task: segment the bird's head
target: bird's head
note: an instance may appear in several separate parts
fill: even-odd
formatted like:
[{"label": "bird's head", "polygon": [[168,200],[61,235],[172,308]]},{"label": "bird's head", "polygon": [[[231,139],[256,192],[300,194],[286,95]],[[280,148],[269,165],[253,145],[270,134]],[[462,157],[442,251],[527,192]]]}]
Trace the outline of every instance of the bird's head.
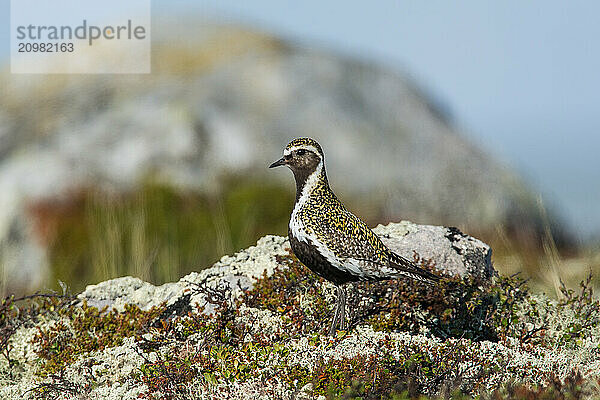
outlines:
[{"label": "bird's head", "polygon": [[309,138],[298,138],[291,141],[285,148],[283,153],[283,157],[271,164],[268,168],[272,168],[285,165],[291,169],[296,176],[303,176],[305,177],[310,175],[319,168],[322,168],[324,156],[321,146],[313,139]]}]

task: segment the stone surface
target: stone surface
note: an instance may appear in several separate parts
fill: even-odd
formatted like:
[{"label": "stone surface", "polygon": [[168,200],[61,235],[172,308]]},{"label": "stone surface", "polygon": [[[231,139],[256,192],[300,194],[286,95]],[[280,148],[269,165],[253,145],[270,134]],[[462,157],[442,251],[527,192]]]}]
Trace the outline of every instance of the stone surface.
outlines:
[{"label": "stone surface", "polygon": [[523,231],[535,231],[542,224],[534,197],[518,177],[463,137],[447,112],[403,73],[327,52],[294,45],[254,32],[197,21],[188,26],[179,22],[169,26],[153,26],[153,74],[131,76],[20,76],[0,73],[0,180],[0,262],[12,287],[33,290],[47,275],[47,257],[35,231],[29,206],[46,200],[64,200],[82,188],[97,187],[117,193],[130,190],[148,176],[186,190],[213,191],[220,183],[219,178],[228,174],[250,173],[291,186],[287,172],[268,171],[266,166],[280,155],[284,145],[293,137],[311,135],[324,146],[330,180],[337,193],[355,201],[386,221],[399,217],[485,229],[516,223]]},{"label": "stone surface", "polygon": [[[225,256],[212,267],[198,273],[194,272],[184,277],[177,282],[156,286],[133,277],[125,277],[109,280],[96,285],[89,286],[78,297],[87,300],[89,304],[100,308],[107,306],[122,310],[125,304],[135,304],[145,310],[163,303],[173,304],[196,285],[202,283],[213,285],[227,285],[235,295],[252,287],[252,281],[266,273],[269,277],[277,265],[276,256],[288,254],[289,244],[288,239],[277,236],[266,236],[258,241],[256,245],[241,251],[232,256]],[[453,228],[414,224],[407,221],[385,225],[381,225],[374,229],[389,247],[409,259],[413,259],[413,251],[417,252],[421,258],[432,259],[439,271],[452,275],[475,275],[490,278],[495,272],[491,262],[491,250],[488,245]],[[191,303],[204,306],[209,312],[211,308],[202,294],[195,294],[191,299]]]},{"label": "stone surface", "polygon": [[461,276],[474,275],[489,278],[495,274],[491,260],[492,250],[488,245],[477,239],[461,232],[456,228],[426,225],[419,225],[406,221],[396,224],[390,224],[386,226],[380,225],[373,230],[380,235],[386,245],[395,252],[409,259],[413,259],[414,253],[422,259],[431,259],[435,264],[437,269],[448,274]]}]

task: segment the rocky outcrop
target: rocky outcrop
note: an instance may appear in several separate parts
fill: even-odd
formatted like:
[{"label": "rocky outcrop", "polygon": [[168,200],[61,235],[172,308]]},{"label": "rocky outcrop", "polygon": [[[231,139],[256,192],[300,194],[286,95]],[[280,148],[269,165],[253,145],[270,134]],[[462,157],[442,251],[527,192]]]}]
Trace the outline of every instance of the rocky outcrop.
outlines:
[{"label": "rocky outcrop", "polygon": [[[199,273],[191,273],[177,282],[156,286],[133,277],[124,277],[89,286],[78,298],[87,300],[90,305],[100,308],[107,306],[122,310],[125,304],[134,304],[143,309],[149,309],[165,302],[169,305],[177,303],[193,285],[206,284],[214,286],[225,285],[232,290],[234,297],[243,291],[252,288],[252,282],[264,274],[271,275],[278,264],[276,257],[288,254],[289,244],[286,238],[275,236],[268,236],[259,240],[256,246],[230,256],[225,256],[212,267]],[[376,232],[388,246],[399,254],[411,259],[416,254],[420,259],[430,260],[439,272],[451,276],[478,276],[490,279],[495,272],[491,260],[491,250],[489,246],[477,239],[462,233],[455,228],[414,224],[408,221],[375,227]],[[202,294],[196,294],[186,301],[192,304],[211,307]]]},{"label": "rocky outcrop", "polygon": [[[41,201],[62,201],[82,188],[96,187],[119,194],[133,189],[142,179],[150,177],[185,190],[214,191],[223,175],[249,173],[290,185],[284,172],[267,174],[266,165],[280,155],[282,147],[294,136],[314,136],[325,148],[331,180],[336,192],[369,206],[365,209],[387,221],[402,217],[483,229],[515,222],[523,231],[536,230],[542,223],[532,196],[517,177],[463,137],[446,112],[403,73],[322,51],[290,44],[259,33],[201,22],[187,26],[180,24],[154,27],[153,74],[146,76],[21,76],[6,74],[0,77],[3,94],[0,101],[0,253],[9,285],[31,291],[45,281],[47,258],[31,209]],[[170,37],[186,37],[184,44]]]},{"label": "rocky outcrop", "polygon": [[[84,324],[86,312],[78,308],[38,319],[35,326],[24,324],[11,336],[8,348],[12,365],[0,357],[0,399],[52,398],[125,399],[168,397],[186,399],[310,399],[330,390],[350,390],[354,378],[369,379],[367,390],[397,390],[386,379],[417,386],[422,394],[446,393],[452,389],[474,394],[492,391],[509,382],[540,384],[571,379],[573,370],[586,379],[599,378],[600,362],[597,350],[600,339],[598,324],[587,323],[578,340],[564,343],[565,332],[578,324],[577,313],[542,296],[524,295],[525,287],[497,285],[494,290],[506,290],[497,306],[511,318],[505,323],[500,319],[497,324],[507,335],[493,341],[465,337],[466,332],[454,332],[451,337],[441,337],[428,330],[382,330],[380,325],[363,322],[350,331],[333,338],[319,334],[320,320],[307,331],[298,315],[307,318],[312,302],[323,302],[312,295],[308,286],[316,284],[329,303],[330,283],[305,281],[293,270],[282,287],[274,287],[292,263],[287,238],[266,235],[254,246],[230,256],[225,256],[211,268],[186,276],[177,282],[156,286],[133,277],[122,277],[90,286],[77,298],[91,306],[122,313],[131,312],[131,304],[148,311],[162,307],[159,319],[142,332],[132,332],[117,345],[103,344],[98,351],[83,350],[57,373],[44,373],[44,368],[56,368],[56,364],[42,362],[42,358],[56,360],[82,332],[97,340],[105,329],[112,334],[127,327],[98,325],[95,321],[103,315],[94,313]],[[414,249],[420,258],[454,278],[442,285],[464,281],[480,282],[470,289],[483,295],[481,284],[494,279],[489,246],[453,228],[417,225],[406,222],[376,227],[376,232],[394,249],[407,256]],[[466,297],[466,318],[472,311],[482,324],[489,323],[479,308],[487,297]],[[578,305],[592,321],[600,316],[600,307],[589,298]],[[276,303],[267,307],[246,301],[256,295],[272,296]],[[290,284],[299,285],[287,304],[277,291],[290,291]],[[86,341],[85,345],[97,348],[100,342]],[[372,300],[375,292],[362,292]],[[231,297],[218,299],[217,292]],[[371,378],[367,374],[372,370],[379,371]],[[301,268],[301,274],[313,275]],[[442,315],[453,311],[441,309]],[[497,293],[488,298],[497,300]],[[513,304],[517,297],[522,304]]]}]

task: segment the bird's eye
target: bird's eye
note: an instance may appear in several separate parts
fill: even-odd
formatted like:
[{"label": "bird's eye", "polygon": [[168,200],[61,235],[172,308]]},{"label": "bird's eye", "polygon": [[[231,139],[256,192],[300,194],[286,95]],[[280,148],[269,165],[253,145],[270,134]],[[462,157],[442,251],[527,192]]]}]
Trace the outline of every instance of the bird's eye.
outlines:
[{"label": "bird's eye", "polygon": [[300,149],[296,151],[296,153],[298,156],[302,156],[306,154],[306,150],[304,149]]}]

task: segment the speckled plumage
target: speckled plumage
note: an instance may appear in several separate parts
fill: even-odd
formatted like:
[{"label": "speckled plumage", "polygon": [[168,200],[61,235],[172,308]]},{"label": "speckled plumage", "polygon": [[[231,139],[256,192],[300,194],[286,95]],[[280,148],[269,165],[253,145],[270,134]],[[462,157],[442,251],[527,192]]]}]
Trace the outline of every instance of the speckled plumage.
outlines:
[{"label": "speckled plumage", "polygon": [[[292,250],[301,262],[314,272],[339,286],[349,282],[364,280],[380,280],[406,277],[429,282],[438,281],[438,277],[418,267],[413,263],[389,250],[375,233],[361,220],[345,208],[329,187],[324,164],[324,155],[320,145],[315,140],[308,138],[299,138],[290,142],[284,150],[284,156],[270,166],[287,165],[294,173],[297,189],[296,200],[289,224],[289,237]],[[343,326],[344,305],[342,309],[336,311],[336,320],[340,311]],[[342,303],[346,302],[343,290],[337,294],[343,297]]]},{"label": "speckled plumage", "polygon": [[[286,147],[286,151],[296,148],[315,148],[322,160],[313,173],[317,174],[312,187],[303,186],[299,191],[290,223],[289,235],[293,250],[301,261],[314,272],[337,284],[362,280],[380,280],[405,276],[422,280],[435,280],[436,277],[417,267],[411,262],[389,250],[380,239],[363,221],[347,210],[330,189],[325,171],[322,149],[317,142],[309,138],[300,138],[292,141]],[[307,254],[316,250],[322,257],[317,257]]]}]

